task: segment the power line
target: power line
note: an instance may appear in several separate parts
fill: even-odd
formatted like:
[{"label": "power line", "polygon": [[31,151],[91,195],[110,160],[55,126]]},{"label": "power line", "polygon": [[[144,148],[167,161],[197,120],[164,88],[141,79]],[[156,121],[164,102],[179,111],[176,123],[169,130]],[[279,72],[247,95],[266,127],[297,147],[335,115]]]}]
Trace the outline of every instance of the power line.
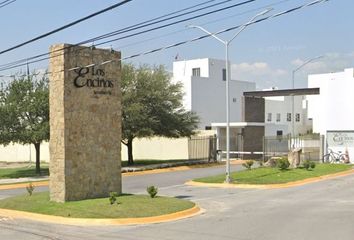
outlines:
[{"label": "power line", "polygon": [[[204,5],[208,4],[208,3],[216,1],[217,0],[211,0],[198,4],[182,9],[173,12],[148,20],[129,26],[112,32],[105,34],[99,36],[85,41],[86,42],[91,42],[110,35],[111,34],[120,32],[128,30],[134,30],[136,29],[132,29],[137,27],[141,28],[147,26],[144,24],[147,24],[153,22],[155,22],[152,24],[160,23],[154,21],[162,19],[166,17],[172,16],[179,13]],[[226,0],[206,7],[200,8],[191,12],[189,12],[176,16],[172,17],[175,18],[184,15],[190,14],[190,13],[206,9],[207,8],[213,7],[233,0]],[[162,21],[166,21],[171,19],[173,18],[163,19]],[[85,44],[83,43],[77,43],[80,44]]]},{"label": "power line", "polygon": [[[123,58],[122,60],[126,60],[132,58],[138,57],[139,56],[146,55],[151,53],[160,51],[186,44],[192,42],[200,40],[211,36],[207,34],[200,37],[185,41],[184,41],[166,46],[141,53],[132,55],[128,57]],[[303,5],[284,11],[280,12],[271,16],[260,19],[251,23],[247,24],[247,26],[253,24],[260,22],[261,22],[270,18],[275,18],[288,13],[302,9],[302,8],[311,6],[320,3],[330,1],[328,0],[317,0]],[[222,30],[215,33],[214,34],[216,35],[234,30],[238,28],[243,25],[241,25]],[[0,71],[7,70],[13,68],[23,66],[27,64],[20,64],[15,66],[3,69],[0,69]],[[29,62],[30,63],[35,63],[49,59],[51,57],[46,57],[48,58],[44,58],[37,60]],[[106,43],[117,41],[117,39],[114,39],[109,41],[105,42]],[[51,56],[54,57],[60,56],[63,54],[59,54],[61,55]]]},{"label": "power line", "polygon": [[133,0],[125,0],[118,3],[101,10],[82,18],[77,20],[58,28],[46,33],[14,46],[4,50],[0,51],[0,55],[18,48],[38,40],[46,37],[63,30],[79,23],[87,20],[101,14],[114,9],[131,1]]},{"label": "power line", "polygon": [[[184,13],[171,17],[167,18],[157,21],[149,21],[126,28],[114,31],[85,41],[85,43],[95,41],[114,36],[131,31],[139,29],[145,27],[153,25],[170,20],[177,18],[197,12],[213,7],[235,0],[226,0],[221,2],[214,4],[201,8]],[[246,1],[222,8],[215,11],[209,12],[205,15],[207,15],[221,11],[235,7],[236,7],[257,1],[258,0],[246,0]],[[192,18],[195,18],[206,16],[204,15],[198,15],[194,17]],[[173,25],[179,23],[178,21],[173,23]],[[186,20],[182,20],[184,23],[184,21],[188,21],[188,19]],[[158,18],[154,20],[158,20],[160,18]]]},{"label": "power line", "polygon": [[[290,0],[283,0],[275,2],[255,8],[225,17],[216,19],[211,21],[205,22],[198,25],[202,26],[218,22],[228,19],[240,16],[257,11],[287,2],[292,1]],[[132,46],[144,43],[161,38],[174,35],[180,33],[188,31],[190,31],[190,29],[181,29],[183,30],[179,30],[175,31],[165,34],[153,37],[139,41],[134,42],[130,43],[116,47],[116,48],[123,49]]]},{"label": "power line", "polygon": [[7,0],[0,3],[0,8],[2,8],[10,4],[15,2],[17,0]]},{"label": "power line", "polygon": [[5,4],[10,1],[12,0],[5,0],[7,1],[0,2],[0,5]]},{"label": "power line", "polygon": [[17,1],[15,0],[8,0],[0,2],[0,6],[1,8],[4,4],[4,6],[11,3],[12,2]]},{"label": "power line", "polygon": [[[82,41],[78,43],[74,44],[74,46],[85,44],[113,36],[112,34],[116,35],[139,29],[145,27],[149,26],[165,21],[185,15],[193,13],[197,11],[205,10],[205,9],[229,2],[235,0],[225,0],[221,2],[204,7],[178,15],[173,17],[165,18],[166,17],[174,15],[206,4],[216,0],[210,0],[200,4],[195,5],[173,12],[157,17],[153,19],[144,21],[127,27],[122,28],[118,30],[86,40]],[[17,65],[23,62],[27,62],[34,59],[46,56],[50,53],[48,52],[30,57],[6,64],[0,65],[1,69],[13,66],[13,65]],[[238,4],[245,4],[251,1],[257,1],[255,0],[249,0]],[[61,51],[67,48],[59,49],[56,51]],[[40,61],[46,60],[48,58],[42,58]],[[196,18],[200,16],[196,16]],[[138,35],[143,33],[139,33]],[[69,48],[73,46],[67,47]],[[37,62],[39,61],[34,61]]]},{"label": "power line", "polygon": [[[315,0],[315,1],[292,8],[275,14],[273,15],[256,20],[243,25],[239,25],[235,26],[210,34],[203,35],[192,39],[179,42],[162,47],[146,51],[141,53],[135,54],[120,59],[117,61],[122,61],[146,55],[164,50],[165,50],[183,45],[201,40],[209,37],[213,35],[217,35],[231,31],[239,28],[243,26],[247,26],[259,23],[270,19],[279,17],[311,6],[330,1],[328,0]],[[101,63],[95,64],[93,63],[86,66],[81,66],[84,67],[102,65],[115,61],[116,60],[108,60]],[[71,71],[81,67],[76,67],[67,70],[63,69],[56,72]],[[47,74],[53,73],[51,72],[47,72]]]},{"label": "power line", "polygon": [[[164,28],[184,22],[198,18],[203,17],[208,15],[226,10],[253,2],[258,0],[247,0],[242,2],[238,3],[225,7],[194,16],[190,17],[170,23],[162,25],[141,31],[118,38],[111,40],[95,44],[95,46],[99,46],[107,43],[116,41],[128,38],[146,33]],[[0,71],[2,71],[18,67],[23,66],[22,62],[35,63],[49,59],[51,58],[43,56],[49,55],[48,51],[47,53],[42,54],[29,58],[24,59],[8,64],[2,65]],[[149,23],[135,28],[127,27],[120,30],[114,31],[117,32],[111,36],[117,35],[151,25],[155,23]],[[93,39],[86,40],[74,45],[75,46],[92,42],[97,38],[91,38]],[[31,59],[36,59],[36,58],[40,58],[33,61],[27,62]],[[59,51],[64,50],[65,48],[56,50]],[[225,2],[233,1],[231,0],[222,1]],[[98,40],[101,36],[97,37]],[[163,20],[157,22],[158,23]],[[72,47],[73,46],[68,47],[68,48]],[[193,12],[196,10],[192,11]],[[169,20],[171,19],[166,19]],[[137,24],[140,25],[142,24]],[[107,38],[109,37],[104,37]]]},{"label": "power line", "polygon": [[[255,8],[236,14],[226,17],[211,21],[206,22],[200,25],[205,25],[225,20],[234,17],[239,16],[266,8],[284,3],[289,1],[291,0],[283,0],[275,2]],[[167,34],[161,35],[140,41],[135,42],[124,45],[119,47],[120,49],[140,44],[149,41],[169,36],[183,32],[188,31],[188,29],[182,29],[184,30],[180,30],[172,32]],[[0,65],[0,69],[2,67],[9,67],[14,65],[15,64],[19,64],[22,62],[26,62],[29,60],[41,57],[43,57],[49,54],[48,52],[42,54],[19,60],[18,60],[14,62],[2,65]],[[212,0],[186,8],[158,17],[144,22],[150,22],[154,20],[161,19],[162,17],[169,16],[173,14],[181,12],[199,6],[207,4],[207,3],[215,1],[216,0]],[[67,48],[71,48],[72,46],[76,46],[80,44],[81,43],[78,43],[71,46],[56,50],[57,51],[61,51]],[[123,29],[127,29],[134,26],[142,25],[144,23],[139,23]],[[42,61],[49,59],[50,58],[44,58],[31,63],[39,62]],[[224,3],[226,1],[224,1],[220,3]]]},{"label": "power line", "polygon": [[[183,19],[170,23],[169,23],[155,27],[148,29],[142,31],[117,38],[103,42],[101,42],[94,45],[98,46],[106,44],[112,42],[128,38],[146,33],[164,28],[174,25],[192,20],[198,18],[203,17],[208,15],[226,10],[253,2],[258,0],[248,0],[243,2],[242,2],[225,7],[221,8],[211,11],[194,16]],[[110,37],[117,35],[122,33],[118,33],[116,34],[112,34]]]},{"label": "power line", "polygon": [[264,9],[275,6],[275,5],[279,5],[283,3],[291,1],[292,0],[283,0],[275,2],[274,2],[264,5],[263,6],[254,8],[240,13],[235,14],[221,18],[219,18],[215,20],[213,20],[199,24],[198,25],[202,26],[214,23],[219,22],[235,17],[240,16],[245,14],[254,12],[259,10]]},{"label": "power line", "polygon": [[328,0],[315,0],[315,1],[292,8],[275,14],[270,16],[259,19],[249,23],[243,25],[239,25],[232,27],[210,34],[203,35],[199,37],[184,41],[176,43],[163,47],[143,52],[144,53],[135,54],[121,59],[121,61],[137,57],[168,49],[187,44],[193,42],[198,41],[211,36],[213,35],[217,35],[231,31],[239,28],[243,26],[247,26],[259,23],[267,20],[272,18],[276,18],[302,9],[308,7],[318,4],[330,1]]},{"label": "power line", "polygon": [[239,25],[232,27],[210,34],[203,35],[199,37],[184,41],[176,43],[163,47],[158,48],[129,56],[121,59],[119,60],[121,61],[141,56],[168,49],[183,45],[189,43],[193,42],[198,41],[211,36],[212,35],[217,35],[231,31],[239,28],[243,26],[247,26],[259,23],[267,20],[272,18],[276,18],[302,9],[308,7],[318,4],[330,1],[328,0],[315,0],[315,1],[292,8],[275,14],[267,17],[262,18],[246,24],[244,25]]}]

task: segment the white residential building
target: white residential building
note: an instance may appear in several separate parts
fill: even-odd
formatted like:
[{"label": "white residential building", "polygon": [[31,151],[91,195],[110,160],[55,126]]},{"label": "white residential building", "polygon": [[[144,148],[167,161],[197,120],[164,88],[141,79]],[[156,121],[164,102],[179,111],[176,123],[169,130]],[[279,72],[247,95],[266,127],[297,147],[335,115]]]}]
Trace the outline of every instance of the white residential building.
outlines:
[{"label": "white residential building", "polygon": [[[184,98],[184,107],[187,109],[197,113],[200,118],[199,128],[202,129],[209,128],[212,122],[225,122],[226,120],[225,82],[226,78],[225,61],[207,58],[199,59],[181,61],[177,61],[173,63],[173,75],[174,81],[180,81],[183,83],[185,95]],[[241,122],[241,117],[242,103],[241,99],[244,91],[254,91],[256,87],[255,82],[250,82],[234,80],[230,80],[230,86],[229,90],[230,94],[230,122]]]},{"label": "white residential building", "polygon": [[[252,82],[234,80],[230,80],[230,146],[230,151],[239,151],[243,149],[250,151],[262,151],[262,142],[264,136],[287,135],[291,133],[292,125],[292,118],[295,117],[294,128],[296,134],[305,134],[311,130],[311,123],[307,118],[307,104],[304,96],[294,96],[294,116],[292,116],[292,96],[280,97],[269,97],[262,101],[248,105],[248,113],[254,111],[262,111],[253,113],[262,115],[252,120],[245,120],[250,118],[245,118],[244,92],[252,92],[256,90],[256,85]],[[173,63],[173,80],[182,82],[185,94],[184,99],[184,107],[189,110],[194,111],[200,118],[199,129],[215,129],[218,137],[217,149],[225,149],[226,137],[226,112],[225,89],[226,78],[225,61],[220,60],[205,58],[183,61],[177,61]]]},{"label": "white residential building", "polygon": [[[225,82],[226,78],[225,61],[221,60],[206,58],[198,59],[182,61],[177,61],[173,63],[173,75],[174,81],[182,81],[185,93],[184,100],[184,107],[197,113],[200,118],[199,128],[202,129],[211,126],[211,123],[219,123],[220,126],[226,122],[225,97]],[[290,95],[285,97],[265,97],[265,136],[287,135],[291,133],[292,126],[291,122],[292,104],[292,99]],[[242,122],[242,102],[243,92],[255,91],[256,87],[254,82],[230,80],[230,122],[235,123]],[[311,130],[311,126],[312,122],[307,119],[307,102],[304,96],[294,96],[294,112],[295,116],[294,129],[295,135],[304,134]]]},{"label": "white residential building", "polygon": [[294,132],[295,136],[300,135],[306,134],[312,130],[312,121],[308,119],[307,112],[307,106],[308,104],[305,96],[294,96],[294,116],[292,116],[292,96],[280,96],[278,97],[265,97],[265,136],[271,136],[288,135],[292,133],[292,122],[294,119]]},{"label": "white residential building", "polygon": [[309,107],[308,112],[309,117],[313,119],[313,131],[326,136],[326,142],[328,147],[335,151],[340,151],[344,152],[348,150],[352,162],[354,159],[354,110],[353,106],[354,100],[354,68],[349,68],[341,72],[322,74],[308,75],[308,88],[320,88],[320,94],[316,96],[308,96]]}]

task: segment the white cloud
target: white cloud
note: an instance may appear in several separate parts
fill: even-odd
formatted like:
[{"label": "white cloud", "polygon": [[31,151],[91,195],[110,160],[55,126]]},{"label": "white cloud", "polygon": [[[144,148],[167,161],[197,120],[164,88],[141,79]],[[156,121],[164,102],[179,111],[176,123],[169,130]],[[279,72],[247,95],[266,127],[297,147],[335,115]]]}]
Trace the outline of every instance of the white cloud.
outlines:
[{"label": "white cloud", "polygon": [[[292,79],[291,72],[298,67],[307,61],[308,59],[297,58],[291,61],[286,68],[280,68],[265,62],[245,62],[237,64],[233,64],[231,67],[231,75],[232,79],[255,82],[258,90],[259,89],[274,87],[278,87],[279,89],[290,88]],[[346,68],[354,68],[354,50],[353,52],[343,53],[339,53],[333,52],[325,54],[323,58],[319,59],[308,64],[295,73],[295,87],[307,87],[307,78],[309,74],[316,74],[334,72],[342,71]]]},{"label": "white cloud", "polygon": [[298,58],[292,61],[291,62],[292,65],[295,66],[299,66],[303,64],[304,62],[304,61]]},{"label": "white cloud", "polygon": [[354,52],[350,52],[352,53],[348,53],[348,57],[353,58],[354,58]]},{"label": "white cloud", "polygon": [[322,61],[321,62],[317,61],[319,62],[312,62],[305,66],[304,65],[303,72],[308,73],[306,72],[310,73],[313,72],[317,73],[321,73],[326,72],[326,69],[328,69],[328,66],[326,62]]},{"label": "white cloud", "polygon": [[277,75],[277,76],[286,74],[286,71],[282,69],[273,69],[269,64],[264,62],[260,62],[248,63],[244,62],[244,63],[237,64],[233,64],[232,67],[232,73],[242,73],[240,74],[246,73],[254,75]]},{"label": "white cloud", "polygon": [[282,81],[282,79],[287,79],[288,72],[283,69],[279,69],[271,67],[268,63],[264,62],[256,62],[250,63],[244,62],[239,64],[233,64],[231,67],[231,75],[233,79],[256,82],[257,88],[261,89],[266,88],[272,87],[277,85],[277,82]]},{"label": "white cloud", "polygon": [[[309,72],[314,73],[325,73],[329,72],[342,71],[346,68],[350,68],[354,67],[354,52],[347,53],[341,54],[343,53],[330,52],[332,53],[328,53],[324,54],[324,57],[308,64],[304,67],[303,71],[309,73]],[[297,67],[304,63],[308,60],[306,59],[295,59],[290,63],[294,66]]]},{"label": "white cloud", "polygon": [[288,72],[286,70],[282,69],[277,69],[276,68],[275,73],[277,76],[282,76],[287,74]]},{"label": "white cloud", "polygon": [[[354,68],[354,52],[345,53],[331,52],[324,54],[323,58],[314,61],[308,64],[299,70],[296,74],[296,84],[299,86],[307,86],[307,78],[309,74],[317,74],[335,72],[343,71],[346,68]],[[291,71],[305,63],[309,59],[294,59],[291,63],[294,68],[289,70]]]}]

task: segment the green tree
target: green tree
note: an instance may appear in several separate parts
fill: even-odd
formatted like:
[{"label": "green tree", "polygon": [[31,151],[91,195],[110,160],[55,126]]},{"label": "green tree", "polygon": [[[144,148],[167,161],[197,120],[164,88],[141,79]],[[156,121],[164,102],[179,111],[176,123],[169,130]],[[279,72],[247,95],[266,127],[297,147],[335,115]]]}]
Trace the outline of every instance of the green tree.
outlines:
[{"label": "green tree", "polygon": [[5,145],[12,143],[29,144],[34,144],[36,151],[36,173],[40,174],[40,142],[49,140],[49,100],[48,79],[45,75],[39,79],[23,77],[15,78],[10,83],[5,86],[1,86],[0,93],[0,144]]},{"label": "green tree", "polygon": [[170,75],[163,66],[156,66],[152,67],[145,65],[137,67],[131,64],[124,64],[122,68],[122,128],[123,132],[122,143],[127,146],[128,154],[128,165],[134,164],[133,157],[133,142],[134,138],[138,138],[156,136],[162,136],[174,138],[189,136],[193,135],[198,123],[198,117],[193,113],[184,109],[182,103],[183,95],[181,83],[172,83]]}]

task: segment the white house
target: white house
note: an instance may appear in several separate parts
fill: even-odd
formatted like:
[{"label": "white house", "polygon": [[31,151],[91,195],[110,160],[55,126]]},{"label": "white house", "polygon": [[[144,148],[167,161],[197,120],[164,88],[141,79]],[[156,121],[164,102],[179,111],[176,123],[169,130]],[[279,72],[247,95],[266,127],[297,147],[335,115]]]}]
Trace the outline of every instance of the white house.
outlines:
[{"label": "white house", "polygon": [[[225,61],[207,58],[199,59],[181,61],[175,61],[173,64],[173,75],[174,81],[180,81],[183,83],[185,95],[184,98],[184,107],[187,109],[197,113],[200,118],[199,128],[201,129],[210,128],[212,122],[226,122],[226,112],[225,87],[226,78]],[[230,93],[230,121],[235,122],[241,121],[241,115],[242,103],[241,98],[244,91],[254,91],[256,87],[255,82],[249,82],[230,79],[229,91]]]},{"label": "white house", "polygon": [[354,159],[354,110],[353,106],[354,100],[354,68],[349,68],[341,72],[310,75],[308,77],[308,88],[320,88],[320,94],[316,96],[309,96],[307,97],[309,104],[308,113],[309,117],[313,119],[313,131],[326,136],[326,142],[328,147],[335,151],[340,151],[345,152],[347,149],[352,162]]},{"label": "white house", "polygon": [[265,136],[271,136],[288,135],[292,133],[292,121],[294,121],[294,132],[295,136],[300,135],[306,134],[312,130],[312,121],[308,119],[307,112],[307,108],[308,104],[305,96],[294,96],[294,116],[292,116],[292,96],[279,96],[277,97],[265,97]]},{"label": "white house", "polygon": [[[251,148],[256,151],[262,151],[262,142],[263,136],[287,135],[291,133],[292,127],[292,118],[294,117],[294,131],[296,135],[300,134],[304,134],[311,130],[311,122],[307,117],[307,103],[304,96],[294,96],[294,116],[292,116],[292,96],[278,97],[267,97],[264,102],[249,107],[251,111],[257,111],[260,116],[256,121],[252,120],[247,122],[244,117],[244,92],[252,92],[256,90],[256,85],[252,82],[234,80],[231,75],[229,94],[230,92],[230,150],[235,151]],[[184,99],[184,107],[189,110],[194,111],[200,118],[199,129],[215,129],[218,136],[218,149],[225,149],[226,121],[226,111],[225,90],[226,76],[225,61],[221,60],[207,58],[181,61],[173,62],[173,80],[182,82],[185,94]]]}]

